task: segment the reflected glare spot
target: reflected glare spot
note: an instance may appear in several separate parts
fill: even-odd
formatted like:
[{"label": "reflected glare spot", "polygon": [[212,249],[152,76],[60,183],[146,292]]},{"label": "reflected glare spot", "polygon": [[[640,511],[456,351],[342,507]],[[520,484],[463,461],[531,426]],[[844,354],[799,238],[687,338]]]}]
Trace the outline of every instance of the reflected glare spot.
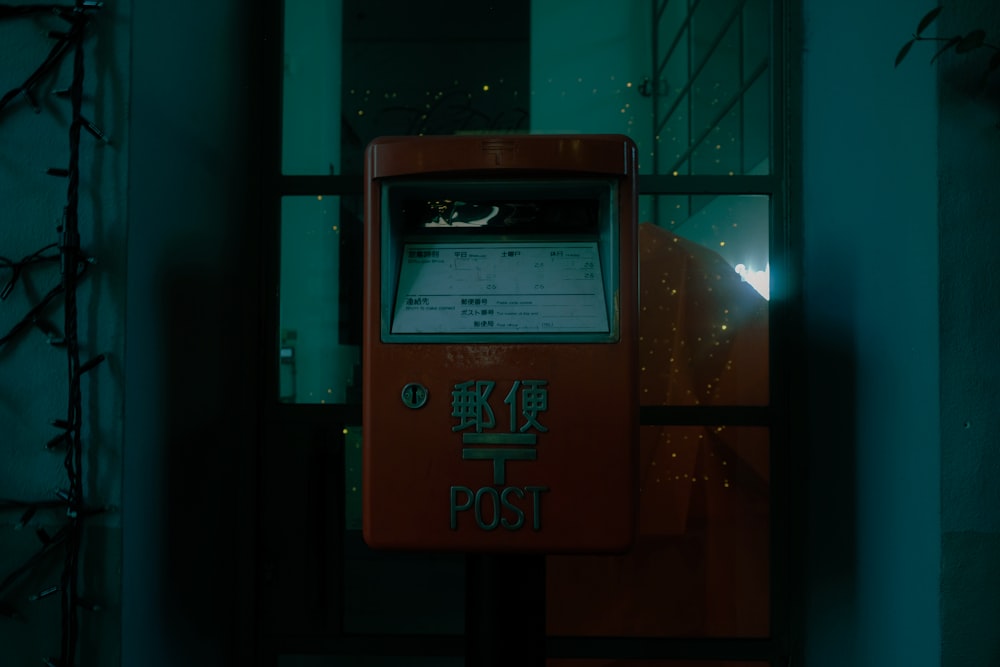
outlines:
[{"label": "reflected glare spot", "polygon": [[749,284],[766,299],[769,299],[769,263],[765,265],[765,269],[761,271],[755,270],[745,264],[739,263],[734,268],[735,272],[741,277],[741,279]]}]

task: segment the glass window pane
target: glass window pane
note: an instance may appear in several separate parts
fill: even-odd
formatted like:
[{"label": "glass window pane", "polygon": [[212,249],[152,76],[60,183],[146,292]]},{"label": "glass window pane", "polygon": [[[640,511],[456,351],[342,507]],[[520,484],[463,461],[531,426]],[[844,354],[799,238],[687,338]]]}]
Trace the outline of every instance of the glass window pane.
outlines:
[{"label": "glass window pane", "polygon": [[329,196],[306,197],[286,197],[282,199],[280,280],[279,400],[290,403],[360,403],[361,217],[360,199]]},{"label": "glass window pane", "polygon": [[692,129],[690,163],[691,172],[701,174],[744,173],[740,161],[741,135],[740,110],[740,93],[742,54],[740,47],[740,8],[734,0],[715,0],[695,12],[691,25],[692,37],[692,55],[696,70],[692,72]]},{"label": "glass window pane", "polygon": [[344,553],[344,631],[351,633],[392,634],[461,634],[464,630],[465,574],[465,556],[453,554],[421,554],[370,550],[364,542],[361,531],[362,521],[362,432],[361,427],[351,426],[344,429],[345,514]]},{"label": "glass window pane", "polygon": [[650,70],[651,55],[650,2],[611,3],[601,0],[582,0],[570,3],[560,0],[532,0],[531,5],[531,131],[538,133],[623,133],[636,141],[640,149],[640,169],[645,171],[652,133],[651,98],[642,83]]},{"label": "glass window pane", "polygon": [[663,63],[659,95],[654,104],[657,173],[705,174],[759,174],[768,172],[770,136],[769,73],[770,3],[765,0],[704,0],[692,8],[689,22],[667,12],[660,21],[656,51],[663,44],[666,52],[654,54],[654,60]]},{"label": "glass window pane", "polygon": [[639,207],[646,217],[639,227],[640,289],[640,403],[648,405],[760,405],[768,403],[768,257],[769,199],[764,196],[668,196],[643,196]]},{"label": "glass window pane", "polygon": [[342,173],[338,155],[341,130],[341,68],[342,0],[285,0],[282,153],[282,172],[286,174],[307,175],[325,175]]},{"label": "glass window pane", "polygon": [[769,635],[769,430],[755,427],[654,427],[640,428],[640,500],[638,536],[632,549],[622,556],[550,556],[547,560],[547,630],[550,635],[631,636],[705,636],[761,637]]},{"label": "glass window pane", "polygon": [[[769,171],[770,137],[770,3],[766,0],[704,0],[696,4],[690,21],[683,3],[666,3],[666,10],[656,15],[647,3],[610,4],[600,0],[566,3],[559,0],[517,0],[498,9],[487,4],[445,0],[423,3],[343,1],[343,22],[326,18],[334,9],[313,10],[319,0],[293,0],[291,11],[300,21],[313,20],[301,42],[286,50],[285,94],[286,168],[287,173],[360,173],[363,148],[373,137],[390,134],[446,134],[466,132],[620,132],[630,136],[639,144],[641,173],[758,174]],[[321,50],[342,42],[343,53],[326,55]],[[310,53],[321,56],[316,65],[308,57]]]},{"label": "glass window pane", "polygon": [[608,3],[597,0],[569,3],[558,0],[533,0],[531,10],[531,131],[536,132],[617,132],[629,135],[639,147],[641,173],[712,174],[716,175],[768,173],[769,167],[770,124],[769,83],[770,3],[766,0],[704,0],[698,3]]},{"label": "glass window pane", "polygon": [[527,131],[528,95],[528,0],[507,0],[502,3],[469,2],[465,0],[425,0],[419,3],[388,0],[344,0],[342,153],[345,173],[362,173],[362,153],[368,142],[376,136]]}]

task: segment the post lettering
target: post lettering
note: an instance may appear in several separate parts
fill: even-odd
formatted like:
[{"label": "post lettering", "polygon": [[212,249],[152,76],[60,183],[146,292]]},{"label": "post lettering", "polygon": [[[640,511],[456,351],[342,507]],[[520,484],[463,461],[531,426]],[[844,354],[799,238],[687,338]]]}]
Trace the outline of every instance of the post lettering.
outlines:
[{"label": "post lettering", "polygon": [[492,486],[485,486],[475,491],[465,486],[451,486],[450,491],[450,530],[459,530],[460,514],[471,510],[472,514],[470,518],[480,530],[491,531],[501,527],[509,531],[521,530],[526,524],[526,517],[531,516],[531,530],[541,531],[541,513],[542,494],[550,491],[548,486],[528,486],[524,487],[510,486],[499,488]]}]

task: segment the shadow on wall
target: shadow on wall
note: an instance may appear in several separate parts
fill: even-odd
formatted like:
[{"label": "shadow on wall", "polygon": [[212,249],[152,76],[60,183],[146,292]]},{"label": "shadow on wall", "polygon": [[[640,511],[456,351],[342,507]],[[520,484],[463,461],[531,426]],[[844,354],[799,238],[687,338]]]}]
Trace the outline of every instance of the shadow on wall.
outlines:
[{"label": "shadow on wall", "polygon": [[252,539],[252,509],[249,490],[252,480],[248,465],[257,446],[254,371],[256,361],[255,332],[240,329],[247,312],[240,300],[244,292],[219,267],[192,262],[173,264],[159,276],[158,287],[162,317],[160,338],[164,342],[163,359],[164,433],[155,439],[165,447],[161,515],[165,518],[162,566],[163,616],[174,625],[162,632],[187,655],[203,654],[206,664],[226,664],[241,622],[239,606],[249,593],[245,576],[250,550],[239,547]]},{"label": "shadow on wall", "polygon": [[[808,399],[811,409],[807,416],[806,428],[810,442],[793,442],[792,447],[808,447],[808,456],[800,456],[809,472],[803,481],[808,518],[803,507],[795,524],[803,529],[805,549],[794,551],[804,555],[804,584],[811,588],[808,599],[823,601],[822,608],[805,608],[805,590],[793,594],[793,608],[805,610],[811,628],[821,628],[832,636],[821,641],[822,645],[842,645],[845,651],[841,658],[848,660],[853,650],[853,637],[845,636],[857,615],[857,518],[859,505],[857,495],[857,418],[856,414],[857,362],[853,344],[849,336],[837,337],[832,329],[827,337],[809,342],[808,375],[823,380],[811,380],[810,387],[820,389]],[[805,620],[793,619],[793,628]]]}]

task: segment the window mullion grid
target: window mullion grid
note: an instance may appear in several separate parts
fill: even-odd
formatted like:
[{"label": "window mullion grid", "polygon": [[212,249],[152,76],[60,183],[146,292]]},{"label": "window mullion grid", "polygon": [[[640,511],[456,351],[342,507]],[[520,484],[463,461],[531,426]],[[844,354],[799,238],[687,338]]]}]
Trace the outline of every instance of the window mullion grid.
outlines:
[{"label": "window mullion grid", "polygon": [[[701,425],[753,426],[768,428],[771,434],[771,468],[776,487],[771,505],[771,548],[770,637],[758,639],[706,638],[702,639],[642,638],[549,638],[549,655],[555,657],[620,657],[679,659],[725,659],[766,661],[775,666],[784,665],[788,658],[787,597],[790,584],[786,575],[790,561],[787,551],[789,503],[786,458],[787,434],[780,421],[786,414],[787,391],[775,379],[781,377],[782,351],[777,349],[783,329],[774,307],[781,313],[786,309],[780,302],[769,307],[771,399],[770,406],[640,406],[640,422],[642,426]],[[763,195],[769,198],[771,221],[769,239],[769,259],[782,273],[789,254],[785,223],[783,137],[784,128],[774,110],[782,108],[784,91],[772,68],[772,114],[771,173],[767,175],[640,175],[639,195]],[[774,35],[771,63],[780,62],[782,42],[777,36],[783,29],[781,0],[772,0]]]}]

